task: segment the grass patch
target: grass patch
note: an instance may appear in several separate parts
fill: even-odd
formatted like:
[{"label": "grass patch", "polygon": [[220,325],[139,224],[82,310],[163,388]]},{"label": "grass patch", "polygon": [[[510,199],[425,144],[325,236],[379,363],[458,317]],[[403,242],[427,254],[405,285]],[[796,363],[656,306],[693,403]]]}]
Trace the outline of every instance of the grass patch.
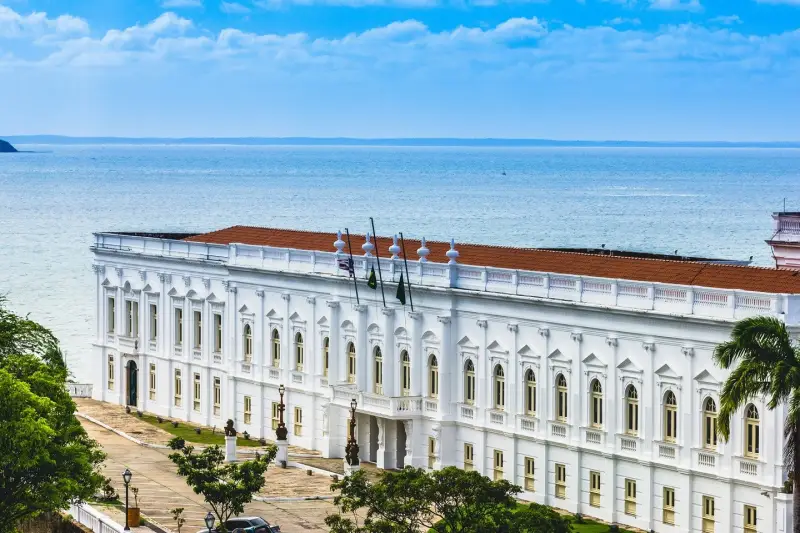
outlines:
[{"label": "grass patch", "polygon": [[[211,429],[201,426],[194,425],[186,422],[180,421],[178,427],[173,427],[172,422],[165,419],[163,423],[159,423],[156,417],[144,413],[140,419],[173,435],[182,438],[187,442],[198,444],[225,446],[224,430],[221,428],[216,430],[213,434]],[[253,439],[247,440],[240,436],[237,440],[237,446],[262,447],[257,439]],[[203,430],[198,435],[194,430],[199,427]],[[138,417],[138,415],[132,415]]]},{"label": "grass patch", "polygon": [[[608,533],[610,530],[610,526],[606,524],[601,523],[588,519],[584,518],[582,523],[579,524],[572,520],[572,527],[575,533]],[[619,529],[619,533],[633,533],[630,531],[621,527]]]}]

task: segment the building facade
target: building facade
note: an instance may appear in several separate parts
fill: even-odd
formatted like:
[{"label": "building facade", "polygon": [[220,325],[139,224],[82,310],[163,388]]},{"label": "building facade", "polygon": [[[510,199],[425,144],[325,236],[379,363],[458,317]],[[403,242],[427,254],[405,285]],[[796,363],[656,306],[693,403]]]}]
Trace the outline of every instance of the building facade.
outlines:
[{"label": "building facade", "polygon": [[[458,466],[522,486],[520,498],[647,530],[706,532],[791,532],[791,496],[781,492],[785,478],[782,430],[785,406],[771,410],[758,398],[736,415],[728,443],[716,435],[720,391],[727,374],[711,360],[715,345],[728,339],[734,321],[750,315],[780,316],[795,333],[800,332],[800,282],[790,272],[771,269],[413,241],[406,271],[397,242],[380,239],[381,269],[387,304],[363,282],[372,267],[378,269],[374,243],[361,236],[354,266],[359,283],[358,303],[351,277],[339,267],[349,251],[338,235],[236,227],[201,235],[96,233],[93,249],[96,278],[95,398],[165,416],[221,428],[229,418],[254,437],[273,438],[277,420],[278,385],[286,385],[286,419],[290,444],[321,451],[325,457],[344,457],[351,398],[357,400],[357,433],[362,459],[384,468]],[[394,298],[401,273],[410,284],[405,306]]]}]

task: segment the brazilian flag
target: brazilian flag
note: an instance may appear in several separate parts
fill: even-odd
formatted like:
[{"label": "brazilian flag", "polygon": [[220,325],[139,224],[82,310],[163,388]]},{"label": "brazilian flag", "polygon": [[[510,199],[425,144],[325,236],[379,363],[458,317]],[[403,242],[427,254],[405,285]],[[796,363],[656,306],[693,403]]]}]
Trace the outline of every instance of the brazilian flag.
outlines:
[{"label": "brazilian flag", "polygon": [[404,284],[403,273],[401,272],[400,280],[397,289],[396,298],[400,301],[402,305],[406,304],[405,288]]},{"label": "brazilian flag", "polygon": [[370,273],[367,283],[368,287],[374,290],[377,288],[377,284],[375,271],[373,266]]}]

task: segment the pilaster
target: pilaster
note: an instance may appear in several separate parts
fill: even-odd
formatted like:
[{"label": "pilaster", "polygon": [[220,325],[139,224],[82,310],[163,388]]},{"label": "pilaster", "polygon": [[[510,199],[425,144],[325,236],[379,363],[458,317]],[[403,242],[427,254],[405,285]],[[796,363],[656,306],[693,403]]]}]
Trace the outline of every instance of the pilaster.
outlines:
[{"label": "pilaster", "polygon": [[369,349],[367,341],[367,305],[362,304],[358,305],[354,305],[353,308],[357,313],[356,338],[356,381],[358,389],[362,391],[372,392],[373,391],[369,377],[371,373],[369,369],[372,367],[372,354]]},{"label": "pilaster", "polygon": [[346,354],[343,353],[344,348],[341,344],[341,327],[339,314],[340,302],[335,300],[329,300],[325,302],[330,311],[331,319],[330,317],[329,358],[329,384],[345,381],[346,373],[346,358]]},{"label": "pilaster", "polygon": [[424,382],[424,376],[426,364],[426,358],[422,351],[422,312],[409,312],[409,316],[413,321],[411,338],[411,372],[412,376],[410,394],[412,396],[419,396],[423,394],[422,386]]},{"label": "pilaster", "polygon": [[395,378],[399,364],[398,357],[394,340],[394,319],[395,313],[394,309],[388,308],[382,308],[381,311],[384,318],[383,323],[384,334],[383,363],[383,389],[386,396],[394,397],[400,395],[398,380]]},{"label": "pilaster", "polygon": [[[453,372],[453,368],[458,368],[457,363],[457,356],[453,352],[451,315],[445,316],[438,316],[437,319],[440,324],[440,356],[438,360],[439,370],[439,394],[438,413],[441,419],[449,419],[451,416],[451,405],[452,391],[457,389],[458,385],[454,380],[454,375],[459,376],[461,372]],[[437,441],[437,447],[441,448],[441,444]],[[441,453],[439,453],[439,461],[442,461]]]}]

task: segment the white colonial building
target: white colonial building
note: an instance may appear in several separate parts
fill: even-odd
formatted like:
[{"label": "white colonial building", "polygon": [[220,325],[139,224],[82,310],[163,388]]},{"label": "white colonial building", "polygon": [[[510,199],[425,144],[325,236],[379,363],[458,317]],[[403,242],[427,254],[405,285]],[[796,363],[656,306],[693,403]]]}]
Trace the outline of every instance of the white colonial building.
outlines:
[{"label": "white colonial building", "polygon": [[404,307],[394,298],[403,265],[399,248],[383,237],[378,243],[387,304],[363,282],[372,266],[377,267],[374,243],[354,236],[360,304],[348,274],[337,266],[348,250],[338,235],[261,228],[235,227],[201,235],[97,233],[93,248],[97,295],[95,398],[218,428],[230,417],[239,431],[274,439],[279,384],[285,384],[290,444],[321,451],[325,457],[343,457],[351,399],[357,399],[357,432],[362,458],[384,468],[458,466],[523,486],[521,498],[656,532],[790,532],[792,496],[780,492],[785,478],[782,429],[786,408],[769,410],[760,398],[736,415],[730,442],[722,442],[716,431],[721,386],[727,374],[711,360],[715,345],[728,339],[734,321],[751,315],[780,317],[796,332],[800,330],[800,278],[795,271],[727,265],[709,260],[670,259],[485,246],[409,242],[410,299]]}]

